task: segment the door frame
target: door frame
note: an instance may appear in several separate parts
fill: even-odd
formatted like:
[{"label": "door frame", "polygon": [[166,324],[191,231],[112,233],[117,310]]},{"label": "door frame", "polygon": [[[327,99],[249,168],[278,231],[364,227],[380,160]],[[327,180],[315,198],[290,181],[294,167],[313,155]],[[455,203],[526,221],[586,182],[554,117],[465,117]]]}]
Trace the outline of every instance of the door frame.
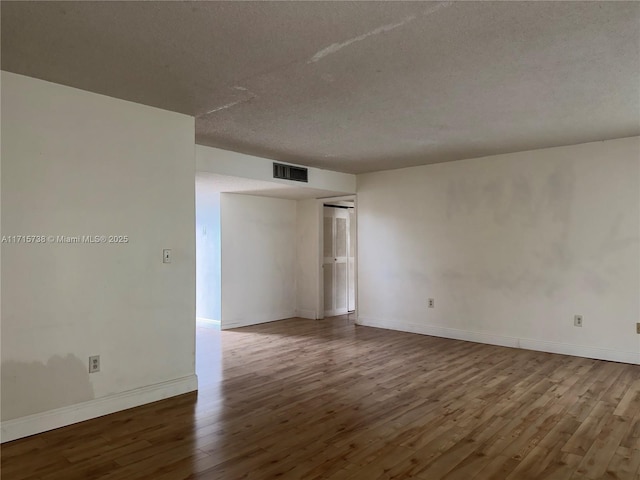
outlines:
[{"label": "door frame", "polygon": [[358,301],[358,244],[357,240],[358,236],[357,220],[358,216],[357,201],[357,194],[332,197],[326,197],[317,199],[317,219],[319,231],[317,255],[318,274],[317,281],[318,288],[316,306],[316,319],[324,319],[324,277],[323,264],[324,258],[323,253],[324,231],[324,224],[323,220],[325,203],[330,203],[340,201],[353,201],[355,212],[354,218],[355,224],[355,239],[350,239],[354,242],[354,280],[355,302],[355,309],[354,313],[357,317]]}]

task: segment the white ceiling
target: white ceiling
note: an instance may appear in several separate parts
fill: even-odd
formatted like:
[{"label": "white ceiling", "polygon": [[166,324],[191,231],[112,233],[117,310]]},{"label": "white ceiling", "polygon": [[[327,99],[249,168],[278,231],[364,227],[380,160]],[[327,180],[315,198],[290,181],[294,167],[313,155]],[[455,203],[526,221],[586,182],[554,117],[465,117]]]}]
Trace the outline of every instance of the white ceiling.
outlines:
[{"label": "white ceiling", "polygon": [[197,143],[320,168],[355,173],[629,136],[640,134],[640,3],[634,2],[216,2],[1,2],[2,69],[195,116]]}]

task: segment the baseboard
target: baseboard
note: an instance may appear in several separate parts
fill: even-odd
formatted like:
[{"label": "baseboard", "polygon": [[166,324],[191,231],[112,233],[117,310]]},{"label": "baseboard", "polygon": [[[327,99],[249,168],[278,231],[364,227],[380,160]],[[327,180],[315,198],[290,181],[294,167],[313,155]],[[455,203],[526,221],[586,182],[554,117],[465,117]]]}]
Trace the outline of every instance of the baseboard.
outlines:
[{"label": "baseboard", "polygon": [[325,311],[323,312],[324,318],[334,317],[337,316],[341,316],[349,314],[348,310],[341,309],[339,310],[331,310]]},{"label": "baseboard", "polygon": [[628,352],[589,346],[539,340],[525,339],[520,339],[520,348],[551,353],[555,353],[574,356],[611,361],[623,363],[636,364],[640,365],[640,353]]},{"label": "baseboard", "polygon": [[274,314],[258,314],[249,319],[242,319],[231,322],[223,320],[221,324],[221,328],[222,330],[237,328],[254,325],[276,321],[296,317],[296,310],[284,312]]},{"label": "baseboard", "polygon": [[0,442],[3,443],[98,417],[197,390],[197,375],[192,375],[100,398],[81,403],[23,417],[1,422],[0,432]]},{"label": "baseboard", "polygon": [[494,345],[553,353],[632,364],[640,364],[640,352],[621,351],[597,347],[515,337],[472,331],[463,330],[426,324],[419,324],[407,322],[394,322],[372,317],[359,316],[356,323],[360,325],[373,327],[407,332]]},{"label": "baseboard", "polygon": [[301,318],[310,319],[317,319],[317,316],[315,310],[311,310],[297,309],[296,312],[296,316]]}]

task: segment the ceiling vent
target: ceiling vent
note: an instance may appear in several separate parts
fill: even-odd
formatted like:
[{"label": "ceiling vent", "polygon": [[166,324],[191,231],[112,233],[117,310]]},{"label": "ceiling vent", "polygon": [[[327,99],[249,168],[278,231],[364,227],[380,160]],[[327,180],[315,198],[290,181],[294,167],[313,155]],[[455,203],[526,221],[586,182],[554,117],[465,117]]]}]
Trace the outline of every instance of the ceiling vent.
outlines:
[{"label": "ceiling vent", "polygon": [[308,169],[303,167],[299,167],[295,166],[277,163],[273,162],[273,178],[283,179],[295,181],[308,183]]}]

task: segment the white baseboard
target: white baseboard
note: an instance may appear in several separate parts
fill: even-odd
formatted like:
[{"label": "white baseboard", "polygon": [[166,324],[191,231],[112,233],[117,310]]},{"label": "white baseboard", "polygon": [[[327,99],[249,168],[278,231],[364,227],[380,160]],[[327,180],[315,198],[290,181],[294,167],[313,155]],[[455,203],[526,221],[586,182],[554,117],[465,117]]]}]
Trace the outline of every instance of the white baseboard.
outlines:
[{"label": "white baseboard", "polygon": [[249,319],[238,319],[232,322],[224,321],[220,325],[222,330],[237,328],[280,320],[296,317],[296,310],[272,314],[257,314]]},{"label": "white baseboard", "polygon": [[196,374],[104,397],[77,404],[2,422],[0,429],[0,442],[7,442],[87,420],[185,393],[197,390],[197,377]]},{"label": "white baseboard", "polygon": [[315,310],[311,310],[297,309],[296,312],[296,316],[301,318],[310,319],[317,319],[317,316]]},{"label": "white baseboard", "polygon": [[567,355],[625,363],[640,365],[640,353],[621,351],[590,346],[570,344],[540,340],[526,339],[520,339],[520,343],[519,348]]},{"label": "white baseboard", "polygon": [[640,352],[621,351],[597,347],[506,336],[458,329],[425,324],[419,324],[407,322],[395,322],[372,317],[359,316],[356,323],[361,325],[433,336],[501,346],[553,353],[632,364],[640,364]]}]

